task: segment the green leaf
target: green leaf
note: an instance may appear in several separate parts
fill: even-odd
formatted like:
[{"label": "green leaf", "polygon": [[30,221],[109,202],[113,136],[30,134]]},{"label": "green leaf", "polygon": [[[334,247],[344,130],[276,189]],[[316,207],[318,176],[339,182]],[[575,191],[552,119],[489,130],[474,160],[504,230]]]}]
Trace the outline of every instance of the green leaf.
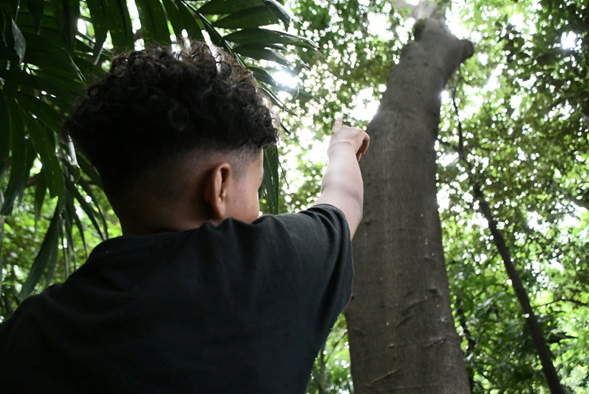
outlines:
[{"label": "green leaf", "polygon": [[94,28],[95,37],[94,38],[95,43],[93,50],[97,60],[101,52],[108,33],[107,8],[106,0],[87,0],[87,5],[90,12],[92,24]]},{"label": "green leaf", "polygon": [[247,44],[243,45],[240,45],[233,48],[235,52],[247,57],[258,60],[265,60],[272,61],[279,64],[289,67],[291,66],[290,62],[284,56],[279,53],[272,50],[261,44]]},{"label": "green leaf", "polygon": [[299,100],[305,102],[312,100],[318,101],[316,97],[301,89],[297,88],[292,88],[288,86],[278,83],[266,70],[256,67],[248,67],[253,73],[255,78],[259,81],[267,84],[280,90],[288,92],[293,94],[294,98]]},{"label": "green leaf", "polygon": [[[68,248],[67,248],[71,254],[74,263],[74,267],[76,267],[77,263],[76,251],[74,245],[76,245],[73,235],[73,219],[71,216],[71,212],[66,201],[64,212],[63,210],[63,223],[64,225]],[[69,275],[69,268],[67,258],[68,254],[66,248],[63,249],[64,255],[64,261],[66,269],[66,275],[70,276]]]},{"label": "green leaf", "polygon": [[29,10],[33,25],[38,35],[41,28],[41,22],[43,15],[44,10],[45,0],[27,0],[28,11]]},{"label": "green leaf", "polygon": [[209,35],[211,40],[213,44],[226,49],[227,48],[227,44],[220,33],[213,26],[208,19],[199,13],[198,12],[198,16],[203,24],[205,29]]},{"label": "green leaf", "polygon": [[[62,246],[63,244],[61,232],[62,233],[61,227],[62,228],[61,222],[64,220],[60,217],[58,225],[58,239],[57,241],[58,245],[52,249],[52,253],[48,262],[46,271],[45,276],[45,284],[43,290],[45,290],[50,285],[55,273],[56,266],[57,264],[58,246],[61,241]],[[65,253],[64,256],[65,258]],[[67,260],[66,263],[67,265]]]},{"label": "green leaf", "polygon": [[87,175],[94,184],[98,186],[102,189],[103,187],[101,178],[99,174],[93,166],[89,162],[84,155],[79,153],[78,151],[77,156],[78,163],[83,172]]},{"label": "green leaf", "polygon": [[8,161],[9,159],[11,143],[11,128],[12,126],[10,114],[4,95],[2,91],[0,91],[0,180],[2,179],[6,170]]},{"label": "green leaf", "polygon": [[52,265],[56,261],[59,237],[60,217],[60,204],[58,203],[43,242],[27,278],[21,289],[20,296],[23,299],[27,298],[33,292],[35,287],[39,282],[48,265]]},{"label": "green leaf", "polygon": [[222,28],[235,29],[255,28],[256,27],[275,24],[279,21],[275,14],[266,6],[251,8],[236,12],[224,18],[220,19],[213,23],[213,26]]},{"label": "green leaf", "polygon": [[55,18],[58,27],[62,35],[66,49],[70,52],[74,51],[75,35],[77,31],[77,25],[80,14],[80,7],[79,0],[52,0],[55,11]]},{"label": "green leaf", "polygon": [[107,239],[97,219],[101,212],[98,211],[87,202],[82,194],[80,193],[75,184],[66,178],[66,187],[68,192],[75,198],[82,209],[86,214],[96,230],[99,236],[103,240]]},{"label": "green leaf", "polygon": [[191,12],[181,0],[175,0],[177,7],[182,19],[188,34],[188,38],[195,40],[204,40],[202,33],[202,29],[199,25],[195,17]]},{"label": "green leaf", "polygon": [[131,20],[127,5],[125,0],[105,0],[107,5],[107,21],[111,35],[112,40],[115,51],[119,51],[132,50],[134,47],[134,37]]},{"label": "green leaf", "polygon": [[41,91],[45,91],[56,96],[61,100],[70,105],[75,101],[76,95],[58,84],[53,82],[47,78],[43,78],[37,75],[31,74],[27,74],[26,72],[13,70],[14,71],[0,70],[0,78],[4,79]]},{"label": "green leaf", "polygon": [[100,203],[100,202],[96,197],[92,189],[86,180],[80,179],[78,185],[81,186],[84,191],[91,199],[96,209],[98,216],[102,223],[104,231],[105,237],[107,238],[109,237],[108,232],[108,224]]},{"label": "green leaf", "polygon": [[[86,260],[88,257],[88,248],[85,236],[85,229],[79,217],[75,208],[73,198],[69,192],[66,195],[66,203],[65,207],[68,215],[71,220],[72,217],[77,227],[84,247],[85,254]],[[75,259],[74,262],[75,264]]]},{"label": "green leaf", "polygon": [[28,127],[29,136],[35,150],[39,155],[43,168],[42,172],[47,181],[47,185],[52,197],[58,197],[63,200],[65,193],[65,188],[62,171],[57,157],[54,144],[48,136],[45,128],[40,124],[38,120],[29,116],[26,122]]},{"label": "green leaf", "polygon": [[256,28],[252,29],[246,29],[234,32],[224,37],[226,40],[243,44],[264,44],[268,45],[273,44],[282,44],[299,46],[314,50],[318,50],[318,45],[312,41],[308,39],[283,32],[267,29]]},{"label": "green leaf", "polygon": [[263,181],[271,214],[279,214],[279,167],[278,150],[275,148],[269,148],[264,151],[264,177]]},{"label": "green leaf", "polygon": [[35,221],[35,231],[37,228],[37,224],[41,214],[46,194],[47,188],[47,182],[46,178],[43,174],[43,170],[38,174],[39,178],[36,187],[34,199]]},{"label": "green leaf", "polygon": [[288,29],[291,21],[296,19],[294,15],[286,8],[281,4],[274,0],[262,0],[265,4],[284,24],[285,28]]},{"label": "green leaf", "polygon": [[43,123],[56,132],[60,129],[62,122],[62,117],[53,107],[39,99],[33,97],[27,94],[18,91],[13,93],[17,99],[23,111],[33,114],[37,117],[37,120]]},{"label": "green leaf", "polygon": [[14,49],[21,62],[22,62],[25,56],[26,48],[26,41],[22,33],[18,27],[13,19],[11,19],[11,26],[12,34],[14,41]]},{"label": "green leaf", "polygon": [[263,0],[212,0],[207,3],[198,9],[198,12],[205,14],[231,14],[249,8],[264,6]]},{"label": "green leaf", "polygon": [[285,103],[280,100],[277,95],[267,88],[263,86],[261,86],[261,90],[269,97],[272,103],[288,113],[293,116],[298,116],[294,112],[287,107],[286,107]]},{"label": "green leaf", "polygon": [[179,11],[175,2],[171,0],[162,0],[168,17],[175,33],[177,37],[182,37],[182,32],[185,28],[184,20],[183,20],[182,16]]},{"label": "green leaf", "polygon": [[4,202],[0,214],[5,215],[10,215],[13,209],[14,204],[17,198],[22,192],[25,186],[25,179],[28,174],[27,163],[27,148],[22,118],[19,109],[13,99],[6,97],[7,101],[8,111],[10,122],[10,126],[8,130],[2,132],[11,132],[11,138],[12,164],[10,170],[10,175],[7,188],[4,197]]},{"label": "green leaf", "polygon": [[[79,68],[69,53],[61,46],[44,37],[28,32],[23,32],[27,42],[27,49],[25,57],[25,63],[33,64],[41,68],[34,73],[40,76],[43,71],[49,72],[54,76],[61,76],[59,83],[62,87],[78,85],[78,89],[81,90],[79,86],[85,78],[81,73]],[[87,62],[88,68],[95,71],[95,67],[89,62]],[[78,58],[80,64],[84,66],[84,62]],[[56,83],[58,78],[54,78]],[[74,91],[75,88],[69,90]]]},{"label": "green leaf", "polygon": [[171,44],[170,33],[162,6],[159,0],[135,0],[139,14],[143,36],[146,45],[151,44]]}]

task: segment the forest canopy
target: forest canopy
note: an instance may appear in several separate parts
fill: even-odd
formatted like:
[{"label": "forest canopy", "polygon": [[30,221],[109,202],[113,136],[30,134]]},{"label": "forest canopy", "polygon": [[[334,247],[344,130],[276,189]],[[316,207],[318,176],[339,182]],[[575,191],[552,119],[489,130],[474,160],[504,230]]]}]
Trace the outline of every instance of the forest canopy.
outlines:
[{"label": "forest canopy", "polygon": [[[0,43],[0,268],[0,321],[8,318],[26,297],[68,277],[102,239],[120,235],[117,220],[102,191],[99,176],[82,155],[56,137],[65,116],[88,81],[105,72],[113,53],[154,43],[172,44],[187,37],[208,40],[225,49],[250,68],[279,111],[284,130],[279,150],[265,152],[266,177],[262,200],[264,213],[292,212],[309,206],[318,195],[327,142],[335,115],[343,111],[345,123],[367,128],[378,109],[391,70],[398,64],[404,47],[419,37],[420,25],[418,2],[360,0],[204,1],[165,0],[53,2],[36,1],[18,2],[0,0],[3,28]],[[441,110],[436,146],[438,202],[453,314],[473,392],[549,392],[535,348],[490,225],[494,222],[508,249],[546,339],[560,380],[566,391],[589,394],[589,44],[589,3],[585,0],[444,0],[446,23],[453,34],[474,44],[475,54],[463,63],[440,94]],[[308,393],[353,393],[346,321],[341,318],[316,361]]]}]

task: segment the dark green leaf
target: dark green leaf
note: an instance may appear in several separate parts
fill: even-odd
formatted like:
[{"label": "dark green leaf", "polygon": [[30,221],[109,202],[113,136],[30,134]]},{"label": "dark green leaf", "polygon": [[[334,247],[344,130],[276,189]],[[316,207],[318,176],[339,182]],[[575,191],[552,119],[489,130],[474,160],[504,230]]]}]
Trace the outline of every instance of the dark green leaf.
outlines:
[{"label": "dark green leaf", "polygon": [[177,7],[182,19],[188,34],[188,38],[195,40],[204,40],[201,29],[195,17],[182,1],[183,0],[175,0]]},{"label": "dark green leaf", "polygon": [[212,0],[207,3],[201,7],[198,11],[204,14],[230,14],[249,8],[263,6],[264,4],[263,0]]},{"label": "dark green leaf", "polygon": [[127,5],[125,0],[105,0],[107,5],[107,21],[111,35],[113,44],[115,51],[119,51],[132,50],[134,46],[134,33],[133,35],[131,20]]},{"label": "dark green leaf", "polygon": [[263,86],[262,85],[261,89],[270,99],[273,104],[277,106],[291,115],[296,116],[296,114],[285,105],[276,95],[276,94],[269,89]]},{"label": "dark green leaf", "polygon": [[38,121],[42,122],[54,131],[58,131],[61,127],[62,119],[61,115],[52,107],[40,99],[35,98],[27,94],[20,92],[13,92],[23,110],[36,116]]},{"label": "dark green leaf", "polygon": [[28,10],[29,10],[33,25],[38,35],[40,31],[41,25],[41,20],[43,16],[44,7],[45,3],[45,0],[27,0]]},{"label": "dark green leaf", "polygon": [[162,0],[168,17],[175,33],[177,37],[182,37],[182,31],[186,28],[182,16],[179,11],[176,4],[173,0]]},{"label": "dark green leaf", "polygon": [[211,40],[213,44],[223,48],[227,48],[227,44],[221,35],[208,20],[208,19],[199,13],[198,16],[203,24],[205,29],[209,35]]},{"label": "dark green leaf", "polygon": [[262,7],[249,8],[232,14],[213,23],[215,27],[234,29],[240,29],[253,28],[261,26],[276,24],[279,20],[275,14],[266,6],[260,6]]},{"label": "dark green leaf", "polygon": [[245,45],[240,45],[233,48],[235,52],[253,59],[260,60],[265,60],[272,61],[279,64],[289,67],[291,66],[289,61],[284,56],[279,53],[267,48],[263,45],[259,44],[247,44]]},{"label": "dark green leaf", "polygon": [[20,296],[23,299],[27,298],[33,292],[35,287],[39,282],[48,265],[53,264],[57,256],[57,252],[59,236],[60,218],[60,204],[58,203],[49,227],[45,236],[39,252],[36,257],[32,267],[26,280],[21,289]]},{"label": "dark green leaf", "polygon": [[108,224],[100,203],[100,202],[96,197],[90,185],[84,180],[80,178],[79,184],[87,195],[91,198],[92,202],[96,208],[97,213],[100,220],[101,220],[106,238],[109,238],[108,231]]},{"label": "dark green leaf", "polygon": [[106,0],[87,0],[87,3],[90,13],[95,35],[94,39],[95,41],[93,51],[94,49],[95,58],[97,59],[102,50],[102,48],[107,37],[108,30],[107,11],[107,7]]},{"label": "dark green leaf", "polygon": [[75,95],[57,84],[46,78],[43,78],[37,75],[27,73],[20,71],[16,71],[0,70],[0,78],[6,79],[12,82],[38,90],[47,92],[54,95],[66,103],[70,105],[75,101],[76,97]]},{"label": "dark green leaf", "polygon": [[256,80],[266,83],[272,86],[277,87],[278,85],[277,81],[265,70],[261,68],[257,67],[249,67],[250,71],[252,71]]},{"label": "dark green leaf", "polygon": [[305,38],[278,31],[258,28],[253,29],[245,29],[230,34],[224,37],[226,40],[243,44],[252,44],[256,43],[269,45],[270,44],[282,44],[299,46],[315,50],[319,47],[312,41]]},{"label": "dark green leaf", "polygon": [[146,45],[155,43],[162,44],[171,44],[170,33],[162,6],[159,0],[135,0],[139,14],[143,36]]},{"label": "dark green leaf", "polygon": [[26,41],[22,33],[12,18],[11,20],[11,26],[12,34],[14,41],[14,49],[21,62],[22,62],[25,56],[26,48]]},{"label": "dark green leaf", "polygon": [[66,49],[72,53],[74,49],[75,37],[77,30],[77,25],[80,14],[80,7],[79,0],[52,0],[55,12],[55,18],[58,27],[62,34]]},{"label": "dark green leaf", "polygon": [[271,214],[278,214],[279,198],[279,167],[278,152],[276,148],[267,148],[264,153],[264,180],[263,180],[267,198]]},{"label": "dark green leaf", "polygon": [[[63,240],[62,233],[62,229],[61,231],[62,226],[61,222],[63,221],[61,217],[58,221],[58,236],[57,245],[51,251],[52,253],[49,259],[45,275],[45,285],[43,289],[44,291],[50,285],[55,273],[57,263],[58,247],[60,240],[63,246],[62,238]],[[64,258],[65,256],[65,249],[64,251]],[[67,265],[67,259],[66,262]]]},{"label": "dark green leaf", "polygon": [[71,212],[68,208],[68,204],[66,202],[65,208],[63,212],[63,221],[68,248],[63,248],[64,256],[64,260],[66,271],[66,275],[69,276],[69,264],[67,260],[68,252],[70,252],[74,263],[74,268],[77,264],[77,260],[75,247],[75,243],[73,233],[73,219],[71,216]]},{"label": "dark green leaf", "polygon": [[[85,77],[81,73],[78,67],[69,53],[62,47],[50,40],[32,33],[23,32],[27,42],[27,49],[25,57],[25,63],[34,64],[40,68],[36,74],[40,76],[41,71],[48,71],[54,76],[61,76],[59,83],[64,89],[67,85],[69,90],[74,91],[75,89],[69,89],[69,86],[81,84]],[[88,61],[88,66],[93,70],[96,68]]]},{"label": "dark green leaf", "polygon": [[[77,227],[84,247],[85,254],[86,260],[88,257],[88,247],[86,242],[85,233],[85,229],[78,215],[77,214],[72,195],[68,191],[66,194],[66,203],[65,207],[67,211],[69,218],[73,218],[74,221]],[[75,259],[74,262],[75,264]]]},{"label": "dark green leaf", "polygon": [[26,121],[30,139],[36,151],[39,155],[43,168],[42,172],[47,181],[47,185],[52,197],[64,198],[65,188],[62,171],[57,157],[54,144],[47,134],[47,131],[44,126],[40,124],[38,119],[28,117]]},{"label": "dark green leaf", "polygon": [[11,144],[11,118],[8,106],[5,100],[4,93],[0,89],[0,180],[2,179],[6,170],[7,165],[9,157]]},{"label": "dark green leaf", "polygon": [[11,132],[11,138],[12,164],[10,170],[10,175],[8,185],[4,197],[4,203],[1,212],[2,216],[11,214],[15,202],[17,198],[22,192],[25,186],[25,179],[28,174],[27,163],[27,146],[25,136],[23,123],[19,108],[13,99],[5,96],[8,108],[8,112],[10,121],[10,129],[2,132]]},{"label": "dark green leaf", "polygon": [[281,4],[274,0],[263,0],[265,4],[284,24],[286,29],[288,29],[290,22],[295,19],[294,15],[286,8]]},{"label": "dark green leaf", "polygon": [[90,179],[94,184],[103,189],[102,181],[100,176],[96,170],[88,161],[83,155],[78,152],[77,155],[77,160],[79,165],[82,170]]},{"label": "dark green leaf", "polygon": [[68,192],[77,200],[79,205],[86,214],[96,230],[99,236],[104,241],[106,237],[97,219],[98,216],[100,216],[100,212],[89,204],[86,200],[84,196],[80,193],[75,184],[66,178],[66,187]]},{"label": "dark green leaf", "polygon": [[43,170],[38,174],[39,178],[36,187],[34,200],[35,218],[35,229],[37,228],[37,224],[40,217],[45,199],[47,188],[47,182],[46,178],[43,174]]},{"label": "dark green leaf", "polygon": [[312,100],[317,100],[316,97],[301,89],[297,88],[293,88],[279,83],[265,70],[260,68],[254,67],[248,67],[253,73],[256,79],[261,82],[265,83],[280,90],[288,92],[293,94],[294,98],[299,100],[305,102]]}]

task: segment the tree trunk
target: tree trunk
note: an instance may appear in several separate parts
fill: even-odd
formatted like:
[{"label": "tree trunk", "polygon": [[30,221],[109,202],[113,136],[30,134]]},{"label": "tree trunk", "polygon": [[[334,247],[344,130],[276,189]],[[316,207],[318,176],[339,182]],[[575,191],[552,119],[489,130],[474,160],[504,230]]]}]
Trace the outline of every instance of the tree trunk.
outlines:
[{"label": "tree trunk", "polygon": [[451,309],[437,201],[435,142],[439,123],[440,95],[447,81],[464,60],[473,55],[474,47],[470,42],[459,40],[449,32],[442,17],[438,15],[421,21],[416,31],[417,41],[409,44],[403,49],[399,65],[392,70],[377,114],[367,129],[372,139],[370,151],[361,162],[365,184],[365,200],[364,221],[354,237],[354,253],[356,272],[353,296],[346,313],[348,323],[352,370],[355,393],[469,393],[469,383],[460,346],[461,340],[456,332]]},{"label": "tree trunk", "polygon": [[530,331],[531,336],[541,362],[544,374],[552,394],[565,394],[552,360],[552,355],[549,348],[541,326],[531,306],[529,298],[519,275],[512,261],[511,254],[492,214],[491,209],[485,198],[480,186],[473,182],[472,174],[469,173],[469,177],[473,183],[474,196],[479,203],[480,208],[488,223],[495,244],[501,256],[515,293],[523,312],[526,323]]}]

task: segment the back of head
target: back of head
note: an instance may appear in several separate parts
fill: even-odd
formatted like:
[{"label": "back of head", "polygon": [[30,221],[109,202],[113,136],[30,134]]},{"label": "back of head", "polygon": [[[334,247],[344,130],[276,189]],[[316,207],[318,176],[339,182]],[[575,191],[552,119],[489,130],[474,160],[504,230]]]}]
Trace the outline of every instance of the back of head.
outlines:
[{"label": "back of head", "polygon": [[260,149],[277,143],[277,132],[265,98],[260,93],[250,72],[218,48],[212,48],[201,42],[193,42],[190,49],[173,50],[157,47],[121,54],[114,58],[110,70],[106,76],[93,84],[75,106],[65,124],[65,131],[85,154],[101,175],[106,193],[111,201],[125,198],[131,188],[141,187],[140,183],[147,173],[156,173],[155,184],[148,187],[162,193],[173,194],[176,181],[184,163],[197,163],[199,158],[216,152],[239,158],[259,156]]}]

